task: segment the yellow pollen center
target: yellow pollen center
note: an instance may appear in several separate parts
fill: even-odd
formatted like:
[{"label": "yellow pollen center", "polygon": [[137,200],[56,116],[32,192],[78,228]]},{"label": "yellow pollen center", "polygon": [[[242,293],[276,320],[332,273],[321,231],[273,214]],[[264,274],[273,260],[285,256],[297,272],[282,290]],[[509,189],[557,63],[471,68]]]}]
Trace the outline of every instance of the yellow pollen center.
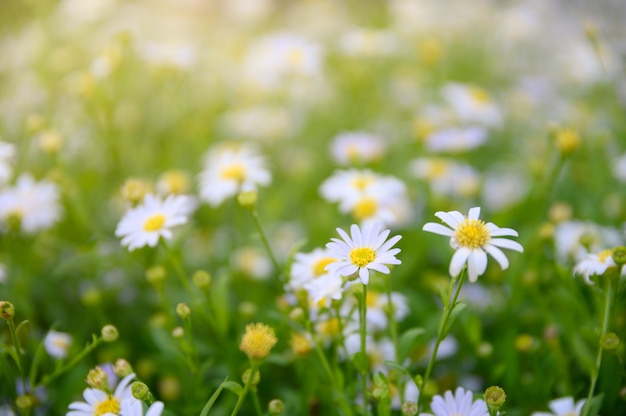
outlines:
[{"label": "yellow pollen center", "polygon": [[368,292],[366,296],[366,305],[371,308],[375,307],[377,305],[379,297],[380,297],[379,294],[374,292],[368,291]]},{"label": "yellow pollen center", "polygon": [[490,233],[485,223],[481,220],[474,220],[466,219],[463,223],[459,224],[455,232],[455,238],[460,246],[475,249],[484,246],[490,238]]},{"label": "yellow pollen center", "polygon": [[359,176],[361,177],[357,177],[353,180],[352,185],[353,187],[359,190],[363,190],[367,188],[373,181],[372,177],[366,176]]},{"label": "yellow pollen center", "polygon": [[361,247],[350,250],[350,259],[353,264],[359,267],[363,267],[371,263],[375,258],[375,251],[368,247]]},{"label": "yellow pollen center", "polygon": [[598,254],[598,260],[603,263],[605,263],[607,259],[611,256],[612,256],[612,250],[610,249],[606,249],[608,250],[604,250],[599,253]]},{"label": "yellow pollen center", "polygon": [[326,335],[333,336],[337,336],[340,332],[340,327],[339,322],[337,318],[333,318],[329,320],[320,324],[319,329],[320,332]]},{"label": "yellow pollen center", "polygon": [[303,55],[302,51],[297,49],[294,49],[289,52],[288,57],[290,63],[296,65],[300,64],[303,60]]},{"label": "yellow pollen center", "polygon": [[336,261],[336,259],[329,257],[325,257],[320,259],[314,264],[312,269],[315,276],[320,276],[328,273],[325,269],[327,265]]},{"label": "yellow pollen center", "polygon": [[118,414],[121,410],[119,402],[117,398],[113,397],[109,397],[109,399],[99,403],[96,405],[94,416],[102,415],[108,413],[113,413]]},{"label": "yellow pollen center", "polygon": [[145,231],[152,232],[160,230],[165,222],[166,218],[165,215],[159,213],[150,217],[144,222],[144,226],[143,227]]},{"label": "yellow pollen center", "polygon": [[355,218],[359,220],[363,220],[369,218],[375,214],[377,210],[378,206],[377,201],[373,198],[369,197],[365,197],[360,200],[353,208],[353,214]]},{"label": "yellow pollen center", "polygon": [[490,102],[490,98],[487,92],[481,88],[477,87],[471,87],[470,90],[471,97],[477,102],[481,104],[485,104]]},{"label": "yellow pollen center", "polygon": [[238,163],[225,167],[221,172],[221,177],[224,179],[233,179],[239,182],[241,182],[245,179],[246,171],[243,165]]},{"label": "yellow pollen center", "polygon": [[449,168],[449,164],[443,160],[432,160],[429,166],[428,173],[428,178],[431,179],[439,178],[446,174]]}]

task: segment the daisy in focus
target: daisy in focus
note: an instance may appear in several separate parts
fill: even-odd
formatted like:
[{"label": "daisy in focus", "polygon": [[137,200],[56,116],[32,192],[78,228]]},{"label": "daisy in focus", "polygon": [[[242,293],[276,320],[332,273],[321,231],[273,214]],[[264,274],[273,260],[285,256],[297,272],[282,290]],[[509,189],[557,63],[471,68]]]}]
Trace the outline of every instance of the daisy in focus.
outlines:
[{"label": "daisy in focus", "polygon": [[[458,387],[453,395],[451,391],[446,391],[443,396],[439,395],[434,396],[430,406],[434,416],[487,416],[489,415],[488,409],[486,403],[481,399],[474,401],[472,391],[465,391],[462,387]],[[433,416],[430,414],[424,414],[424,416]]]},{"label": "daisy in focus", "polygon": [[119,415],[122,409],[122,404],[126,399],[135,400],[132,395],[130,383],[135,378],[135,374],[131,373],[120,381],[112,394],[97,388],[88,388],[84,390],[83,395],[85,402],[76,401],[69,405],[69,410],[66,416],[70,416]]},{"label": "daisy in focus", "polygon": [[369,281],[369,271],[374,270],[388,275],[391,271],[386,265],[402,264],[395,256],[400,252],[400,248],[392,248],[401,238],[400,234],[387,240],[391,230],[381,230],[382,226],[380,222],[366,223],[362,231],[358,225],[352,224],[350,237],[344,230],[336,228],[342,239],[333,238],[326,246],[330,254],[338,260],[327,265],[325,269],[334,274],[347,277],[357,274],[363,284],[367,285]]},{"label": "daisy in focus", "polygon": [[234,196],[243,191],[255,190],[258,185],[268,185],[271,181],[271,175],[265,166],[265,159],[259,155],[252,148],[244,146],[228,146],[210,150],[205,156],[204,163],[205,168],[199,175],[200,187],[200,198],[213,207],[220,205],[225,199]]},{"label": "daisy in focus", "polygon": [[563,398],[556,399],[549,402],[548,406],[552,412],[533,412],[530,416],[580,416],[582,408],[586,400],[582,399],[576,402],[575,403],[573,397],[561,397]]},{"label": "daisy in focus", "polygon": [[163,413],[164,407],[163,402],[157,401],[150,406],[144,414],[144,406],[142,401],[132,398],[122,401],[121,406],[121,415],[128,416],[159,416]]},{"label": "daisy in focus", "polygon": [[141,204],[127,211],[116,228],[115,235],[122,238],[121,244],[128,247],[129,251],[146,246],[155,247],[161,238],[168,240],[173,236],[171,228],[186,223],[188,219],[187,216],[189,212],[189,201],[187,196],[181,196],[171,195],[163,200],[158,197],[148,193]]},{"label": "daisy in focus", "polygon": [[449,268],[449,274],[454,277],[458,276],[466,264],[467,265],[469,281],[474,282],[485,272],[487,265],[487,254],[491,255],[500,265],[503,270],[508,268],[509,261],[500,248],[505,248],[523,253],[523,247],[517,242],[500,237],[511,236],[518,237],[517,231],[509,228],[500,228],[491,222],[487,223],[479,219],[480,213],[480,207],[470,208],[467,218],[458,211],[438,212],[434,215],[441,219],[448,227],[431,222],[424,225],[422,230],[450,237],[450,246],[456,250],[453,256]]}]

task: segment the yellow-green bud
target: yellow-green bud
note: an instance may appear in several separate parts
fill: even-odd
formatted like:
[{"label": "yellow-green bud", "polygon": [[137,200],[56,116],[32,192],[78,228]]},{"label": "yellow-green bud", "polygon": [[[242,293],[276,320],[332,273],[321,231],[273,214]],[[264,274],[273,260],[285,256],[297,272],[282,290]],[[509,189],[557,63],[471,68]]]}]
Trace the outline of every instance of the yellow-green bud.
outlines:
[{"label": "yellow-green bud", "polygon": [[157,265],[158,266],[153,266],[146,270],[146,278],[149,283],[153,285],[158,285],[163,283],[167,276],[166,270],[163,266]]},{"label": "yellow-green bud", "polygon": [[305,319],[305,314],[303,309],[299,307],[295,307],[289,314],[289,317],[292,321],[297,322],[301,322]]},{"label": "yellow-green bud", "polygon": [[188,319],[189,318],[191,313],[190,309],[186,303],[179,303],[176,308],[176,312],[180,318],[184,319]]},{"label": "yellow-green bud", "polygon": [[198,270],[193,274],[192,279],[193,283],[198,287],[203,289],[209,287],[211,283],[211,275],[207,272],[203,270]]},{"label": "yellow-green bud", "polygon": [[249,191],[244,191],[239,193],[237,197],[238,203],[244,208],[250,211],[255,211],[258,199],[258,195],[256,191],[251,190]]},{"label": "yellow-green bud", "polygon": [[274,399],[270,401],[268,406],[269,414],[274,416],[275,415],[281,415],[284,411],[284,404],[282,400],[278,399]]},{"label": "yellow-green bud", "polygon": [[484,394],[485,401],[488,407],[489,407],[496,411],[500,409],[500,408],[504,403],[506,399],[506,395],[504,390],[498,386],[492,386],[487,388]]},{"label": "yellow-green bud", "polygon": [[0,301],[0,316],[3,320],[8,321],[12,319],[14,317],[15,313],[15,308],[13,304],[11,302],[7,301]]},{"label": "yellow-green bud", "polygon": [[242,375],[242,380],[246,385],[249,381],[254,387],[260,383],[260,372],[256,371],[252,380],[250,380],[251,370],[252,369],[246,369]]},{"label": "yellow-green bud", "polygon": [[136,381],[131,384],[131,392],[134,398],[144,401],[152,401],[153,397],[150,390],[146,384],[141,382]]},{"label": "yellow-green bud", "polygon": [[555,134],[557,145],[562,154],[567,155],[572,153],[580,147],[581,141],[579,134],[576,130],[569,128],[563,128],[557,130]]},{"label": "yellow-green bud", "polygon": [[108,384],[108,378],[107,374],[103,369],[99,367],[95,367],[89,371],[86,380],[87,384],[91,387],[100,390],[107,391],[109,387]]},{"label": "yellow-green bud", "polygon": [[617,246],[619,247],[615,247],[612,251],[612,257],[614,262],[619,266],[626,264],[626,247],[622,246]]},{"label": "yellow-green bud", "polygon": [[27,393],[16,398],[16,405],[20,410],[24,411],[28,411],[36,407],[40,404],[39,399],[32,393]]},{"label": "yellow-green bud", "polygon": [[592,234],[588,233],[583,233],[579,239],[580,244],[588,250],[586,251],[592,251],[591,248],[595,243],[596,239]]},{"label": "yellow-green bud", "polygon": [[600,339],[600,345],[602,349],[609,351],[613,351],[617,349],[620,343],[620,339],[614,332],[610,332],[606,334]]},{"label": "yellow-green bud", "polygon": [[119,336],[119,333],[116,327],[112,325],[106,325],[102,328],[101,332],[102,338],[105,342],[113,342],[117,340]]},{"label": "yellow-green bud", "polygon": [[119,358],[121,359],[117,359],[114,365],[114,370],[115,374],[121,377],[125,377],[133,373],[133,370],[131,365],[124,359]]},{"label": "yellow-green bud", "polygon": [[401,408],[402,414],[404,416],[412,416],[417,415],[418,411],[417,403],[412,401],[408,401],[403,403]]}]

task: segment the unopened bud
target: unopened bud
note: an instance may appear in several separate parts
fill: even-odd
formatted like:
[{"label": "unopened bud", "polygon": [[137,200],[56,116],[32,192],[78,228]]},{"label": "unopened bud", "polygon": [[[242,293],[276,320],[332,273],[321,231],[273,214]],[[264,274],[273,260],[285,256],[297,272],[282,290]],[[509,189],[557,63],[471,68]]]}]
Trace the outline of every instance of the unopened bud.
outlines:
[{"label": "unopened bud", "polygon": [[238,203],[244,208],[250,211],[255,211],[258,199],[258,195],[256,191],[251,190],[249,191],[244,191],[239,193],[237,197]]},{"label": "unopened bud", "polygon": [[105,342],[113,342],[117,340],[119,336],[119,333],[116,327],[112,325],[106,325],[102,328],[101,332],[102,338]]},{"label": "unopened bud", "polygon": [[620,343],[620,339],[614,332],[610,332],[606,334],[600,339],[600,345],[602,349],[609,351],[613,351],[617,349]]},{"label": "unopened bud", "polygon": [[408,401],[403,403],[401,408],[402,414],[404,416],[412,416],[417,415],[418,411],[417,403],[412,401]]},{"label": "unopened bud", "polygon": [[95,367],[89,371],[86,380],[87,384],[91,387],[99,390],[106,391],[108,390],[108,377],[106,372],[100,367]]},{"label": "unopened bud", "polygon": [[125,377],[133,373],[133,370],[130,364],[124,359],[119,358],[121,359],[117,359],[114,365],[114,373],[120,377]]},{"label": "unopened bud", "polygon": [[176,308],[176,312],[180,318],[184,319],[188,319],[189,318],[191,313],[190,309],[186,303],[179,303]]},{"label": "unopened bud", "polygon": [[146,278],[149,283],[153,285],[157,285],[162,284],[165,280],[167,276],[166,270],[163,266],[157,265],[158,266],[153,266],[146,270]]},{"label": "unopened bud", "polygon": [[141,382],[135,381],[131,387],[131,392],[134,398],[140,400],[149,402],[153,400],[153,397],[150,390],[146,384]]},{"label": "unopened bud", "polygon": [[[39,399],[32,393],[27,393],[16,398],[16,406],[21,410],[26,413],[30,413],[30,410],[36,407],[40,404]],[[10,411],[9,414],[13,414]]]},{"label": "unopened bud", "polygon": [[252,369],[246,369],[242,375],[242,381],[246,384],[249,382],[254,386],[259,384],[260,380],[260,372],[256,371],[252,380],[250,380],[251,370]]},{"label": "unopened bud", "polygon": [[571,154],[575,151],[580,147],[581,141],[580,137],[577,131],[573,129],[567,128],[558,129],[555,134],[555,138],[559,149],[562,154],[567,155]]},{"label": "unopened bud", "polygon": [[626,264],[626,247],[622,246],[617,246],[619,247],[615,247],[612,251],[612,257],[614,262],[619,266]]},{"label": "unopened bud", "polygon": [[498,386],[492,386],[487,388],[484,394],[485,401],[488,407],[489,407],[497,412],[504,403],[506,399],[506,395],[504,390]]},{"label": "unopened bud", "polygon": [[192,278],[193,284],[202,289],[207,288],[210,286],[211,282],[211,275],[207,272],[203,270],[198,270],[193,274]]},{"label": "unopened bud", "polygon": [[0,316],[3,320],[8,321],[12,319],[14,317],[15,313],[15,308],[13,304],[11,302],[7,301],[0,301]]},{"label": "unopened bud", "polygon": [[269,402],[268,408],[270,416],[271,415],[281,415],[284,411],[284,404],[282,400],[278,399],[274,399]]}]

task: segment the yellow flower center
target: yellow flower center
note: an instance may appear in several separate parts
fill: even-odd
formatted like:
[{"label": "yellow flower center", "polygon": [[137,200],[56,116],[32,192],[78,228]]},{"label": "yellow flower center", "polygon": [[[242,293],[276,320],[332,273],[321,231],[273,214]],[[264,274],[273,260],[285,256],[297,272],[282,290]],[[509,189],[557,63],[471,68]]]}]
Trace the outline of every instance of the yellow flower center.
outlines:
[{"label": "yellow flower center", "polygon": [[240,163],[236,163],[231,165],[224,168],[221,172],[221,177],[224,179],[233,179],[239,182],[241,182],[245,179],[246,175],[246,171],[244,166]]},{"label": "yellow flower center", "polygon": [[355,218],[359,220],[363,220],[369,218],[375,214],[377,210],[378,206],[377,202],[374,198],[368,197],[364,197],[360,201],[356,203],[353,209],[353,214]]},{"label": "yellow flower center", "polygon": [[357,189],[359,190],[363,190],[367,188],[373,181],[373,178],[369,176],[360,176],[355,178],[352,182],[352,186]]},{"label": "yellow flower center", "polygon": [[430,161],[428,168],[428,178],[431,179],[439,178],[443,176],[448,172],[449,168],[449,163],[444,160],[439,159],[435,159]]},{"label": "yellow flower center", "polygon": [[361,247],[350,250],[350,259],[353,264],[359,267],[363,267],[369,264],[374,260],[376,255],[375,251],[368,247]]},{"label": "yellow flower center", "polygon": [[336,261],[336,259],[329,257],[324,257],[320,259],[313,265],[313,274],[316,276],[320,276],[328,273],[325,269],[327,265]]},{"label": "yellow flower center", "polygon": [[339,334],[340,332],[340,328],[339,321],[337,318],[333,318],[321,323],[318,328],[319,332],[325,335],[331,336],[335,336]]},{"label": "yellow flower center", "polygon": [[289,51],[288,58],[289,62],[294,65],[298,65],[302,63],[303,59],[303,54],[302,50],[296,49],[292,49],[294,50]]},{"label": "yellow flower center", "polygon": [[598,254],[598,260],[603,263],[605,263],[607,259],[611,256],[612,256],[612,249],[606,249],[608,250],[604,250],[599,253]]},{"label": "yellow flower center", "polygon": [[366,297],[366,305],[371,308],[375,307],[377,305],[379,297],[380,297],[378,293],[374,292],[368,291]]},{"label": "yellow flower center", "polygon": [[477,87],[473,86],[475,87],[470,87],[470,94],[473,99],[477,102],[481,104],[485,104],[490,102],[490,98],[487,92],[481,88]]},{"label": "yellow flower center", "polygon": [[159,213],[153,215],[146,220],[143,227],[145,231],[152,232],[157,231],[162,228],[163,225],[166,219],[165,215]]},{"label": "yellow flower center", "polygon": [[94,416],[99,416],[108,413],[113,413],[118,414],[121,410],[119,402],[117,398],[111,396],[109,399],[99,403],[96,405]]},{"label": "yellow flower center", "polygon": [[485,223],[481,220],[476,220],[466,219],[463,223],[459,224],[454,235],[456,240],[460,246],[475,249],[484,246],[490,238],[490,233]]}]

